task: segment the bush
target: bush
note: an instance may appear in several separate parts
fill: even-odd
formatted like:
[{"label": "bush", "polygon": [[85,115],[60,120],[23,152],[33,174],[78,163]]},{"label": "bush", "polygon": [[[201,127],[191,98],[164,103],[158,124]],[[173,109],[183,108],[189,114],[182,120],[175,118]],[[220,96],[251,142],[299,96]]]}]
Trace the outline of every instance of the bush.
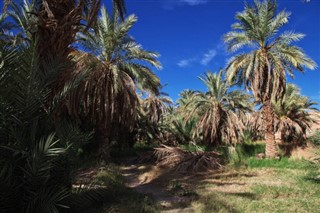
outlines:
[{"label": "bush", "polygon": [[319,130],[317,131],[310,137],[309,136],[309,140],[313,143],[318,146],[320,146],[320,131]]},{"label": "bush", "polygon": [[242,146],[238,146],[234,147],[228,147],[227,156],[229,164],[237,168],[242,167],[240,166],[246,165],[246,157]]},{"label": "bush", "polygon": [[237,146],[241,146],[244,154],[248,157],[253,157],[257,155],[259,153],[265,153],[265,143],[254,143],[248,144],[244,143],[246,144],[240,144]]}]

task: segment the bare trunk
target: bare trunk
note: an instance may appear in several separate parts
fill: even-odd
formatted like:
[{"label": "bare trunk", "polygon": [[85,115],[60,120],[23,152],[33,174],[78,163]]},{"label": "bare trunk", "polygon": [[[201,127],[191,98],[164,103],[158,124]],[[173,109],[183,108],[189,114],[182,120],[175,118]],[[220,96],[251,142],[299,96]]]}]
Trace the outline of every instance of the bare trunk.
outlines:
[{"label": "bare trunk", "polygon": [[275,134],[275,141],[277,145],[281,145],[283,143],[282,138],[281,132],[277,131]]},{"label": "bare trunk", "polygon": [[273,158],[277,156],[278,156],[278,150],[277,145],[275,140],[274,127],[273,123],[274,119],[274,111],[270,99],[269,99],[264,102],[264,103],[262,112],[265,129],[265,135],[266,147],[266,151],[265,153],[267,158]]},{"label": "bare trunk", "polygon": [[109,130],[107,128],[101,127],[98,129],[100,130],[101,140],[102,145],[101,146],[100,155],[103,161],[107,162],[109,161],[111,157],[110,152],[110,137]]}]

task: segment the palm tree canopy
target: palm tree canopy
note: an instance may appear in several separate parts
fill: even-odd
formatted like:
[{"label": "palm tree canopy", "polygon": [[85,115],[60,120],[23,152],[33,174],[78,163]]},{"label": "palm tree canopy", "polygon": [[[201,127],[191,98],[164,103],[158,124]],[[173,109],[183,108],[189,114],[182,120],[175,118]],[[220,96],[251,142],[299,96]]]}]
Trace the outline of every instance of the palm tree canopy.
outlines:
[{"label": "palm tree canopy", "polygon": [[236,18],[238,22],[232,25],[232,31],[224,35],[224,40],[227,45],[227,49],[231,52],[235,52],[240,49],[249,50],[248,52],[239,54],[229,60],[228,65],[226,69],[228,81],[235,83],[244,84],[247,89],[251,89],[255,97],[256,101],[263,102],[270,98],[281,98],[284,94],[286,82],[286,73],[293,77],[295,69],[303,73],[305,67],[312,69],[316,68],[316,63],[305,54],[302,49],[291,44],[300,40],[305,36],[303,34],[287,31],[279,33],[281,27],[288,23],[290,13],[284,10],[277,14],[277,5],[275,1],[271,0],[266,0],[262,2],[255,1],[253,6],[246,4],[244,11],[236,14]]},{"label": "palm tree canopy", "polygon": [[144,111],[148,116],[150,120],[150,122],[154,124],[158,123],[162,115],[166,113],[168,108],[172,102],[172,101],[169,97],[165,96],[157,96],[150,94],[147,98],[143,100],[142,106]]},{"label": "palm tree canopy", "polygon": [[77,38],[79,42],[89,53],[74,53],[75,58],[78,62],[78,67],[76,74],[82,73],[83,67],[89,67],[91,70],[88,77],[79,89],[76,96],[69,102],[73,103],[71,109],[78,108],[80,100],[84,100],[86,114],[93,119],[94,123],[104,125],[110,125],[110,122],[114,119],[121,123],[129,122],[131,127],[135,120],[136,108],[139,104],[136,86],[142,91],[147,91],[155,95],[159,95],[160,82],[158,78],[151,70],[152,67],[158,68],[162,67],[157,60],[158,54],[153,52],[144,50],[133,38],[128,35],[129,31],[137,20],[137,16],[131,15],[120,23],[118,11],[114,11],[111,17],[103,6],[101,10],[101,15],[97,21],[94,29],[79,34]]},{"label": "palm tree canopy", "polygon": [[285,95],[283,99],[278,101],[274,103],[274,105],[276,116],[274,125],[276,126],[277,132],[280,132],[283,139],[291,137],[297,138],[302,137],[305,139],[306,135],[306,131],[311,127],[309,126],[317,121],[309,113],[313,111],[318,111],[318,108],[312,107],[318,103],[312,101],[307,97],[301,95],[300,90],[296,85],[292,84],[288,84],[287,86]]},{"label": "palm tree canopy", "polygon": [[[79,34],[78,39],[80,43],[87,50],[97,57],[101,61],[111,70],[119,70],[122,73],[128,75],[138,86],[140,90],[147,90],[152,93],[159,94],[160,81],[147,65],[150,65],[160,70],[161,65],[157,60],[159,54],[155,52],[145,50],[131,37],[128,34],[132,27],[137,22],[137,17],[133,15],[128,16],[123,22],[119,23],[119,14],[115,9],[111,18],[105,7],[102,7],[101,14],[97,22],[96,28],[84,34]],[[120,72],[118,74],[120,78]]]},{"label": "palm tree canopy", "polygon": [[[115,6],[119,12],[122,18],[124,18],[125,12],[126,14],[126,10],[125,1],[123,0],[113,0],[113,2]],[[84,0],[82,1],[86,4],[85,5],[93,4],[100,5],[100,2],[102,1],[97,1],[97,2],[89,0]],[[8,7],[11,2],[13,2],[13,0],[3,0],[4,4],[3,3],[4,7],[4,10],[7,10]]]},{"label": "palm tree canopy", "polygon": [[199,117],[199,126],[203,131],[204,141],[207,143],[219,144],[223,141],[229,143],[238,137],[241,130],[240,126],[240,122],[237,122],[237,117],[236,113],[239,111],[251,111],[252,106],[249,101],[251,97],[249,95],[237,90],[230,91],[230,86],[228,82],[223,79],[223,73],[221,69],[219,73],[208,72],[199,78],[206,86],[208,91],[206,93],[198,92],[190,103],[190,107],[192,108],[191,115]]}]

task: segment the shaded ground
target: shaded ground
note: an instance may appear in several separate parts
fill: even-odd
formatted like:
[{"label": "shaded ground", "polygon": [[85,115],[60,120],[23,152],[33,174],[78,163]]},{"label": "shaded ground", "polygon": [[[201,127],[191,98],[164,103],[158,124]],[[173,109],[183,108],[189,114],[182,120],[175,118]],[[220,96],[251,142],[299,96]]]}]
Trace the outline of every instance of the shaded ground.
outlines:
[{"label": "shaded ground", "polygon": [[[182,208],[186,205],[192,201],[193,197],[191,196],[175,195],[168,190],[170,190],[163,181],[168,181],[161,178],[165,171],[154,166],[150,165],[139,165],[127,163],[126,166],[121,167],[121,172],[123,176],[127,186],[135,190],[140,193],[147,195],[153,199],[161,206],[162,212],[172,212],[170,213],[179,212],[189,212],[193,209],[189,208]],[[180,208],[176,208],[177,205]]]},{"label": "shaded ground", "polygon": [[287,169],[285,165],[270,165],[254,168],[242,168],[235,170],[231,168],[227,168],[223,171],[213,172],[194,175],[180,174],[173,174],[169,171],[150,165],[130,165],[122,167],[122,173],[128,186],[136,190],[141,193],[146,194],[154,198],[163,208],[162,212],[265,212],[319,212],[320,200],[320,180],[317,179],[317,174],[320,174],[319,167],[312,165],[303,161],[292,161],[292,163]]},{"label": "shaded ground", "polygon": [[220,171],[192,174],[181,174],[167,168],[160,168],[151,163],[145,164],[138,164],[131,160],[127,161],[123,166],[115,165],[109,165],[106,167],[97,167],[84,170],[78,175],[82,183],[86,182],[90,183],[93,179],[98,180],[99,185],[112,189],[112,196],[117,197],[112,204],[106,204],[106,212],[133,212],[165,212],[169,213],[186,212],[195,212],[199,213],[216,212],[312,212],[319,212],[320,200],[320,163],[312,164],[303,160],[293,160],[286,158],[280,160],[258,160],[253,157],[247,159],[241,164],[237,168],[229,166]]}]

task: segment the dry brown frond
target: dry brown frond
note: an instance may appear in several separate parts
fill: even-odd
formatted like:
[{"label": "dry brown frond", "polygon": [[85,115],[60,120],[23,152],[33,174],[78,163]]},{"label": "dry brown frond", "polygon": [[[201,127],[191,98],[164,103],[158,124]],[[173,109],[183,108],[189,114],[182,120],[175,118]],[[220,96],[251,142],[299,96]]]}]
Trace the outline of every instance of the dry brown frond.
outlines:
[{"label": "dry brown frond", "polygon": [[156,157],[157,161],[156,162],[158,166],[173,168],[178,172],[185,173],[196,172],[194,173],[201,172],[205,172],[215,170],[222,168],[222,164],[223,162],[221,158],[221,154],[217,152],[212,151],[208,152],[200,152],[202,151],[194,152],[189,152],[177,147],[171,147],[163,145],[160,147],[155,149],[154,153]]}]

